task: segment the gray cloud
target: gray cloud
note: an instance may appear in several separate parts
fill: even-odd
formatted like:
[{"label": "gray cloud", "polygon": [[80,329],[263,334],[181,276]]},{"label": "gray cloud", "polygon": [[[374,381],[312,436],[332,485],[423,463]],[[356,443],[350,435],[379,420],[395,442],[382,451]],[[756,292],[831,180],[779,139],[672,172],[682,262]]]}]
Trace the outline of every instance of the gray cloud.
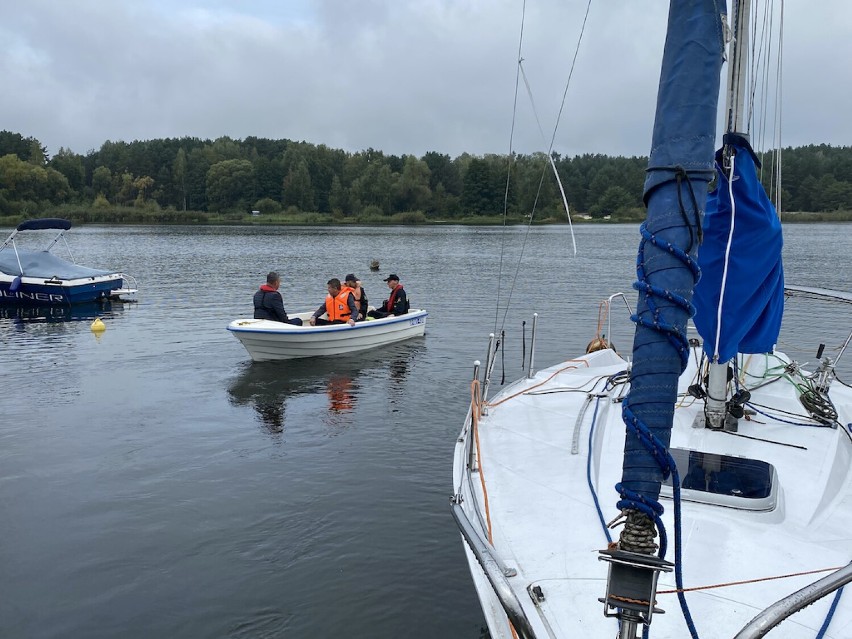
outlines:
[{"label": "gray cloud", "polygon": [[[5,85],[0,107],[0,127],[38,138],[54,153],[61,145],[82,154],[106,141],[191,136],[206,138],[255,136],[301,140],[355,151],[371,147],[390,153],[505,153],[509,146],[522,1],[518,0],[326,0],[318,1],[100,0],[0,0],[0,65]],[[561,153],[647,154],[668,5],[663,1],[612,0],[593,4],[554,147]],[[846,61],[852,58],[847,30],[852,10],[841,0],[826,0],[815,6],[787,6],[785,18],[784,144],[826,143],[852,144]],[[560,104],[587,3],[574,0],[527,0],[523,59],[547,142],[541,138],[522,82],[513,147],[520,152],[545,151]]]}]

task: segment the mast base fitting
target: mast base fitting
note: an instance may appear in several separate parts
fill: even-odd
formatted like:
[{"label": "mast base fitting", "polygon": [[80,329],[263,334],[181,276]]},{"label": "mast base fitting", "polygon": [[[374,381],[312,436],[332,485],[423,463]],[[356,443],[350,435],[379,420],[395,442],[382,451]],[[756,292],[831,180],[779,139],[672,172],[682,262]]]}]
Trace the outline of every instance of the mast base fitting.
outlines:
[{"label": "mast base fitting", "polygon": [[623,620],[630,619],[649,626],[653,613],[664,613],[664,610],[655,607],[658,576],[662,572],[672,572],[674,564],[652,555],[607,549],[599,551],[599,560],[609,563],[606,597],[598,599],[604,604],[604,615],[608,617],[616,617]]}]

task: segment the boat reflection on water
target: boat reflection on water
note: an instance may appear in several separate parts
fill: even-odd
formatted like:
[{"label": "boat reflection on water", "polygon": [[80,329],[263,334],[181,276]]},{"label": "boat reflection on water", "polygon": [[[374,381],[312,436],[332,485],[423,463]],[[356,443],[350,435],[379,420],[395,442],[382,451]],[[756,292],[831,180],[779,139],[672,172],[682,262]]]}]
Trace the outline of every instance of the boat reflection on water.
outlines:
[{"label": "boat reflection on water", "polygon": [[26,331],[28,326],[48,324],[58,324],[79,321],[91,321],[99,317],[103,318],[114,317],[124,311],[125,302],[101,301],[97,302],[60,306],[10,306],[4,305],[0,307],[0,328],[6,327],[15,329],[19,331]]},{"label": "boat reflection on water", "polygon": [[343,413],[352,411],[355,407],[357,389],[354,381],[351,376],[343,375],[333,375],[328,380],[327,393],[329,401],[329,410],[336,413]]},{"label": "boat reflection on water", "polygon": [[245,364],[242,371],[228,388],[229,400],[235,406],[252,405],[261,423],[270,433],[281,433],[285,429],[287,405],[301,398],[310,402],[310,398],[325,397],[326,405],[324,422],[332,429],[345,427],[351,420],[365,385],[372,387],[383,378],[390,381],[389,396],[390,404],[407,376],[411,361],[423,345],[415,343],[395,346],[392,354],[376,350],[333,358],[316,358],[289,360],[285,362],[252,362]]}]

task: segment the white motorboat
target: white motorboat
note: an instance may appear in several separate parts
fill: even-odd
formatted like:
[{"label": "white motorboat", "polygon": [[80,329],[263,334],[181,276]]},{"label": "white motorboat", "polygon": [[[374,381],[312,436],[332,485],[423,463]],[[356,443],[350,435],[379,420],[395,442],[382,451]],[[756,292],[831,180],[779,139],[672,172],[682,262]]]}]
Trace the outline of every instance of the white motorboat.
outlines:
[{"label": "white motorboat", "polygon": [[[722,2],[672,2],[645,195],[648,214],[642,228],[637,268],[639,299],[634,315],[622,293],[607,300],[623,299],[636,325],[632,354],[621,355],[601,336],[577,357],[535,372],[531,356],[527,375],[491,398],[488,393],[498,340],[492,335],[484,367],[475,363],[471,405],[454,450],[452,511],[461,531],[470,570],[492,638],[757,638],[781,624],[776,636],[788,639],[844,639],[852,637],[852,594],[842,592],[852,576],[852,390],[834,372],[852,337],[810,368],[775,350],[784,302],[780,223],[757,178],[740,96],[748,94],[739,55],[749,50],[748,2],[739,1],[730,21],[734,29],[730,60],[728,131],[714,159],[716,108],[726,29]],[[787,292],[835,302],[848,314],[849,294],[808,287],[789,287]],[[696,334],[686,334],[694,299]],[[708,195],[707,183],[716,178],[716,188]]]},{"label": "white motorboat", "polygon": [[262,319],[238,319],[231,322],[227,328],[244,346],[254,361],[263,361],[339,355],[383,346],[425,334],[427,311],[420,309],[410,309],[408,314],[358,322],[353,327],[347,324],[319,326],[311,326],[307,323],[313,313],[305,312],[292,315],[303,320],[302,326]]}]

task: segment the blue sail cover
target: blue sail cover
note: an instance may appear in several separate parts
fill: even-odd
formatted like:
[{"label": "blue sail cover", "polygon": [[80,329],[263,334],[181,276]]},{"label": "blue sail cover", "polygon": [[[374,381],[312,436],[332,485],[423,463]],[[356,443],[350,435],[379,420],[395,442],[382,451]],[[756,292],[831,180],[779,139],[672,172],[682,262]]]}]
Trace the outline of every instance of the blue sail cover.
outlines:
[{"label": "blue sail cover", "polygon": [[[705,206],[708,185],[713,176],[717,110],[724,45],[722,16],[725,12],[725,0],[699,0],[688,2],[672,0],[670,6],[645,195],[647,214],[637,265],[639,296],[631,375],[631,389],[627,402],[632,413],[664,447],[669,445],[679,377],[684,367],[688,346],[685,335],[686,325],[691,313],[690,302],[697,273],[689,266],[698,249],[699,213]],[[639,436],[629,427],[626,434],[621,486],[650,500],[658,500],[663,472],[653,453],[643,445]],[[667,291],[678,297],[646,292],[649,284],[655,291]],[[634,420],[625,414],[626,424]]]},{"label": "blue sail cover", "polygon": [[[704,240],[699,252],[698,260],[702,274],[694,293],[695,325],[704,342],[705,353],[712,358],[718,350],[718,363],[729,361],[738,353],[762,353],[772,351],[779,335],[784,303],[784,281],[781,255],[783,242],[780,220],[757,175],[757,167],[751,148],[744,139],[734,137],[731,143],[735,151],[733,189],[733,216],[728,176],[718,163],[722,155],[717,154],[717,187],[709,194],[703,226]],[[732,222],[734,226],[723,298],[722,285],[727,249]],[[721,330],[717,344],[718,308],[722,298]]]}]

